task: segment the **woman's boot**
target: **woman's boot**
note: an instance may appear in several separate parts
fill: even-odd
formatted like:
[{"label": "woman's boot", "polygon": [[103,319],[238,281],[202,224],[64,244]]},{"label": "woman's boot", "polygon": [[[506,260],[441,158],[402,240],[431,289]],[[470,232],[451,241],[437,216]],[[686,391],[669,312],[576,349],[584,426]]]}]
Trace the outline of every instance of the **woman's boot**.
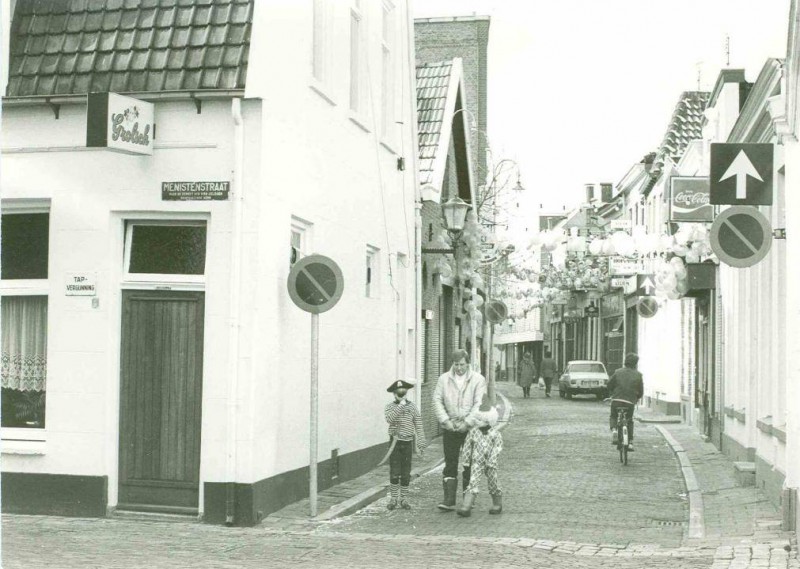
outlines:
[{"label": "woman's boot", "polygon": [[502,494],[493,494],[492,497],[493,505],[489,512],[491,514],[500,514],[502,511]]},{"label": "woman's boot", "polygon": [[463,503],[461,508],[457,510],[457,514],[462,517],[470,517],[475,498],[475,494],[471,492],[467,491],[464,496]]},{"label": "woman's boot", "polygon": [[444,497],[443,502],[438,505],[438,508],[443,511],[451,511],[455,510],[457,486],[457,479],[448,477],[443,479],[443,489]]}]

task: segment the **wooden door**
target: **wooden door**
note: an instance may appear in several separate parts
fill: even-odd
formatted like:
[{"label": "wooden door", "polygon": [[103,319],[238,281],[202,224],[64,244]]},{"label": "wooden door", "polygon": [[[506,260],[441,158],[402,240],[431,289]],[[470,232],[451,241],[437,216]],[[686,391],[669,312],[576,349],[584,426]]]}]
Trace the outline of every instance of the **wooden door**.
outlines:
[{"label": "wooden door", "polygon": [[204,292],[123,291],[122,304],[119,481],[119,508],[145,509],[191,513],[198,509],[201,424],[203,342],[204,330]]}]

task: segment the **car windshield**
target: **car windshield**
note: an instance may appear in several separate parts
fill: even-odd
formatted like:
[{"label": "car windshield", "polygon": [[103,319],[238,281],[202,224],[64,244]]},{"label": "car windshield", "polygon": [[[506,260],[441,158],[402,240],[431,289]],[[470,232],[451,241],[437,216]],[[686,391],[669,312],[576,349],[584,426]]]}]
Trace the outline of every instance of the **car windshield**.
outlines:
[{"label": "car windshield", "polygon": [[601,373],[605,372],[604,366],[600,363],[576,363],[574,364],[570,364],[569,369],[570,372],[582,372]]}]

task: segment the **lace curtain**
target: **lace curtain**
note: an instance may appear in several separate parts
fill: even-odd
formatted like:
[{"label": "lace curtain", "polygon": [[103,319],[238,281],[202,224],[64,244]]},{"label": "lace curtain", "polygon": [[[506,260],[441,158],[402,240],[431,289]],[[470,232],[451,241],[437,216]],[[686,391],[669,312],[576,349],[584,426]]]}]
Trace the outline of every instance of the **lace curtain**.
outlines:
[{"label": "lace curtain", "polygon": [[45,391],[46,379],[47,337],[47,296],[6,296],[2,298],[0,318],[2,353],[2,368],[0,374],[2,387],[23,391]]}]

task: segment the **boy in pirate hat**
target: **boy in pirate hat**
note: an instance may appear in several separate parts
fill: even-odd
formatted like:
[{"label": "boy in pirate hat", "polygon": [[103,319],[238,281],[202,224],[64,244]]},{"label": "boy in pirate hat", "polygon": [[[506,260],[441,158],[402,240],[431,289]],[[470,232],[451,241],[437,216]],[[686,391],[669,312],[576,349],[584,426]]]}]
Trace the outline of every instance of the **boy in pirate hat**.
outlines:
[{"label": "boy in pirate hat", "polygon": [[407,499],[412,459],[412,451],[421,455],[426,444],[426,440],[423,428],[421,416],[415,404],[406,398],[407,391],[414,387],[414,380],[396,380],[386,390],[394,395],[393,400],[385,408],[385,417],[389,426],[390,446],[386,455],[380,464],[382,464],[388,459],[390,463],[390,499],[388,509],[393,510],[399,507],[407,510],[411,508]]}]

